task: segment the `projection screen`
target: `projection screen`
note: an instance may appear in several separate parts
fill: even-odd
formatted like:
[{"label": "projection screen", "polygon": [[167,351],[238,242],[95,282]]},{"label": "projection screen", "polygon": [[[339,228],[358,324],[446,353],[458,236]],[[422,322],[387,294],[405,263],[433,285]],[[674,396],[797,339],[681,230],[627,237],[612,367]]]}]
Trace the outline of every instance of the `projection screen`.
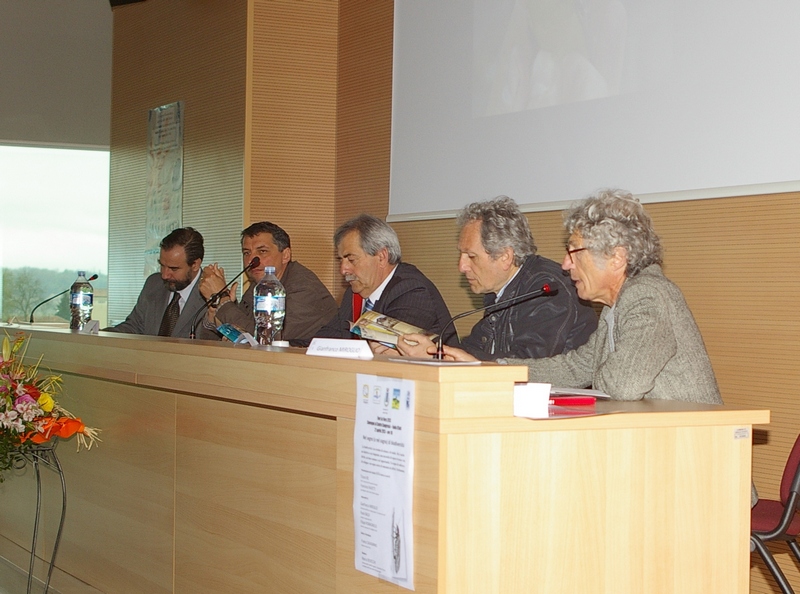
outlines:
[{"label": "projection screen", "polygon": [[409,220],[447,215],[470,202],[506,193],[529,210],[559,208],[601,187],[625,187],[646,201],[741,195],[791,190],[800,188],[800,3],[793,0],[670,0],[396,0],[395,5],[394,76],[390,197],[390,220]]}]

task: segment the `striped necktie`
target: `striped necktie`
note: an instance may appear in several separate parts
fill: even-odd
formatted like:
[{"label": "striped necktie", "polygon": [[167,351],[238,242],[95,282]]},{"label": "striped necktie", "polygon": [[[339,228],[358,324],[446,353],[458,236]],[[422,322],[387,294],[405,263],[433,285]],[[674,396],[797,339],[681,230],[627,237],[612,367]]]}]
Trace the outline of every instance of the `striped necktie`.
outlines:
[{"label": "striped necktie", "polygon": [[161,336],[171,336],[177,321],[180,314],[180,307],[179,302],[181,294],[176,291],[173,296],[163,315],[158,335]]},{"label": "striped necktie", "polygon": [[369,298],[365,300],[364,305],[364,311],[372,311],[374,307],[374,303]]}]

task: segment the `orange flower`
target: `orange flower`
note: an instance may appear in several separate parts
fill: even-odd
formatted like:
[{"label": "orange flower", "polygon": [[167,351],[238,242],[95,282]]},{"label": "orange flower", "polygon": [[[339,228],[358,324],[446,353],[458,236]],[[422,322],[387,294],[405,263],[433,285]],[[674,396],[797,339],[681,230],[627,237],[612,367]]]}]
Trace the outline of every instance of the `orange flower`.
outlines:
[{"label": "orange flower", "polygon": [[54,437],[60,437],[66,439],[71,437],[77,433],[83,433],[85,429],[85,425],[79,419],[75,419],[64,417],[54,418],[50,417],[45,420],[40,431],[29,432],[22,438],[22,442],[29,440],[37,444],[45,443]]}]

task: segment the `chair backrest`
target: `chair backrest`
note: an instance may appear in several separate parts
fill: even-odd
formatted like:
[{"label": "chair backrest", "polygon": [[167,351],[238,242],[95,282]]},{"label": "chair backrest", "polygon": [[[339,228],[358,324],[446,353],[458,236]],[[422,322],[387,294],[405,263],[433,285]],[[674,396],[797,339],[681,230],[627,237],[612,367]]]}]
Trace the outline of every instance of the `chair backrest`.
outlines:
[{"label": "chair backrest", "polygon": [[797,484],[798,467],[800,466],[800,435],[798,435],[788,458],[786,464],[781,481],[780,490],[780,499],[785,506],[793,487],[793,483]]}]

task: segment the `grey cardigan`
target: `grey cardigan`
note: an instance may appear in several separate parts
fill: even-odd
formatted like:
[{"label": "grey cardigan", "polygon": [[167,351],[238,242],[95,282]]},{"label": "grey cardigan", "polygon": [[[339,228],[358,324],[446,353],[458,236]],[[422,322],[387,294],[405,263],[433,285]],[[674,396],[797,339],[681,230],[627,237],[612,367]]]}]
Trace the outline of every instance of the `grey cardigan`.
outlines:
[{"label": "grey cardigan", "polygon": [[[529,366],[529,381],[550,383],[560,387],[583,387],[592,386],[618,400],[663,399],[713,404],[722,404],[718,386],[699,330],[679,288],[665,277],[659,265],[651,265],[624,283],[613,309],[604,307],[597,329],[586,344],[565,354],[543,359],[504,359],[508,364],[524,364]],[[613,349],[609,338],[609,319],[613,322]]]}]

